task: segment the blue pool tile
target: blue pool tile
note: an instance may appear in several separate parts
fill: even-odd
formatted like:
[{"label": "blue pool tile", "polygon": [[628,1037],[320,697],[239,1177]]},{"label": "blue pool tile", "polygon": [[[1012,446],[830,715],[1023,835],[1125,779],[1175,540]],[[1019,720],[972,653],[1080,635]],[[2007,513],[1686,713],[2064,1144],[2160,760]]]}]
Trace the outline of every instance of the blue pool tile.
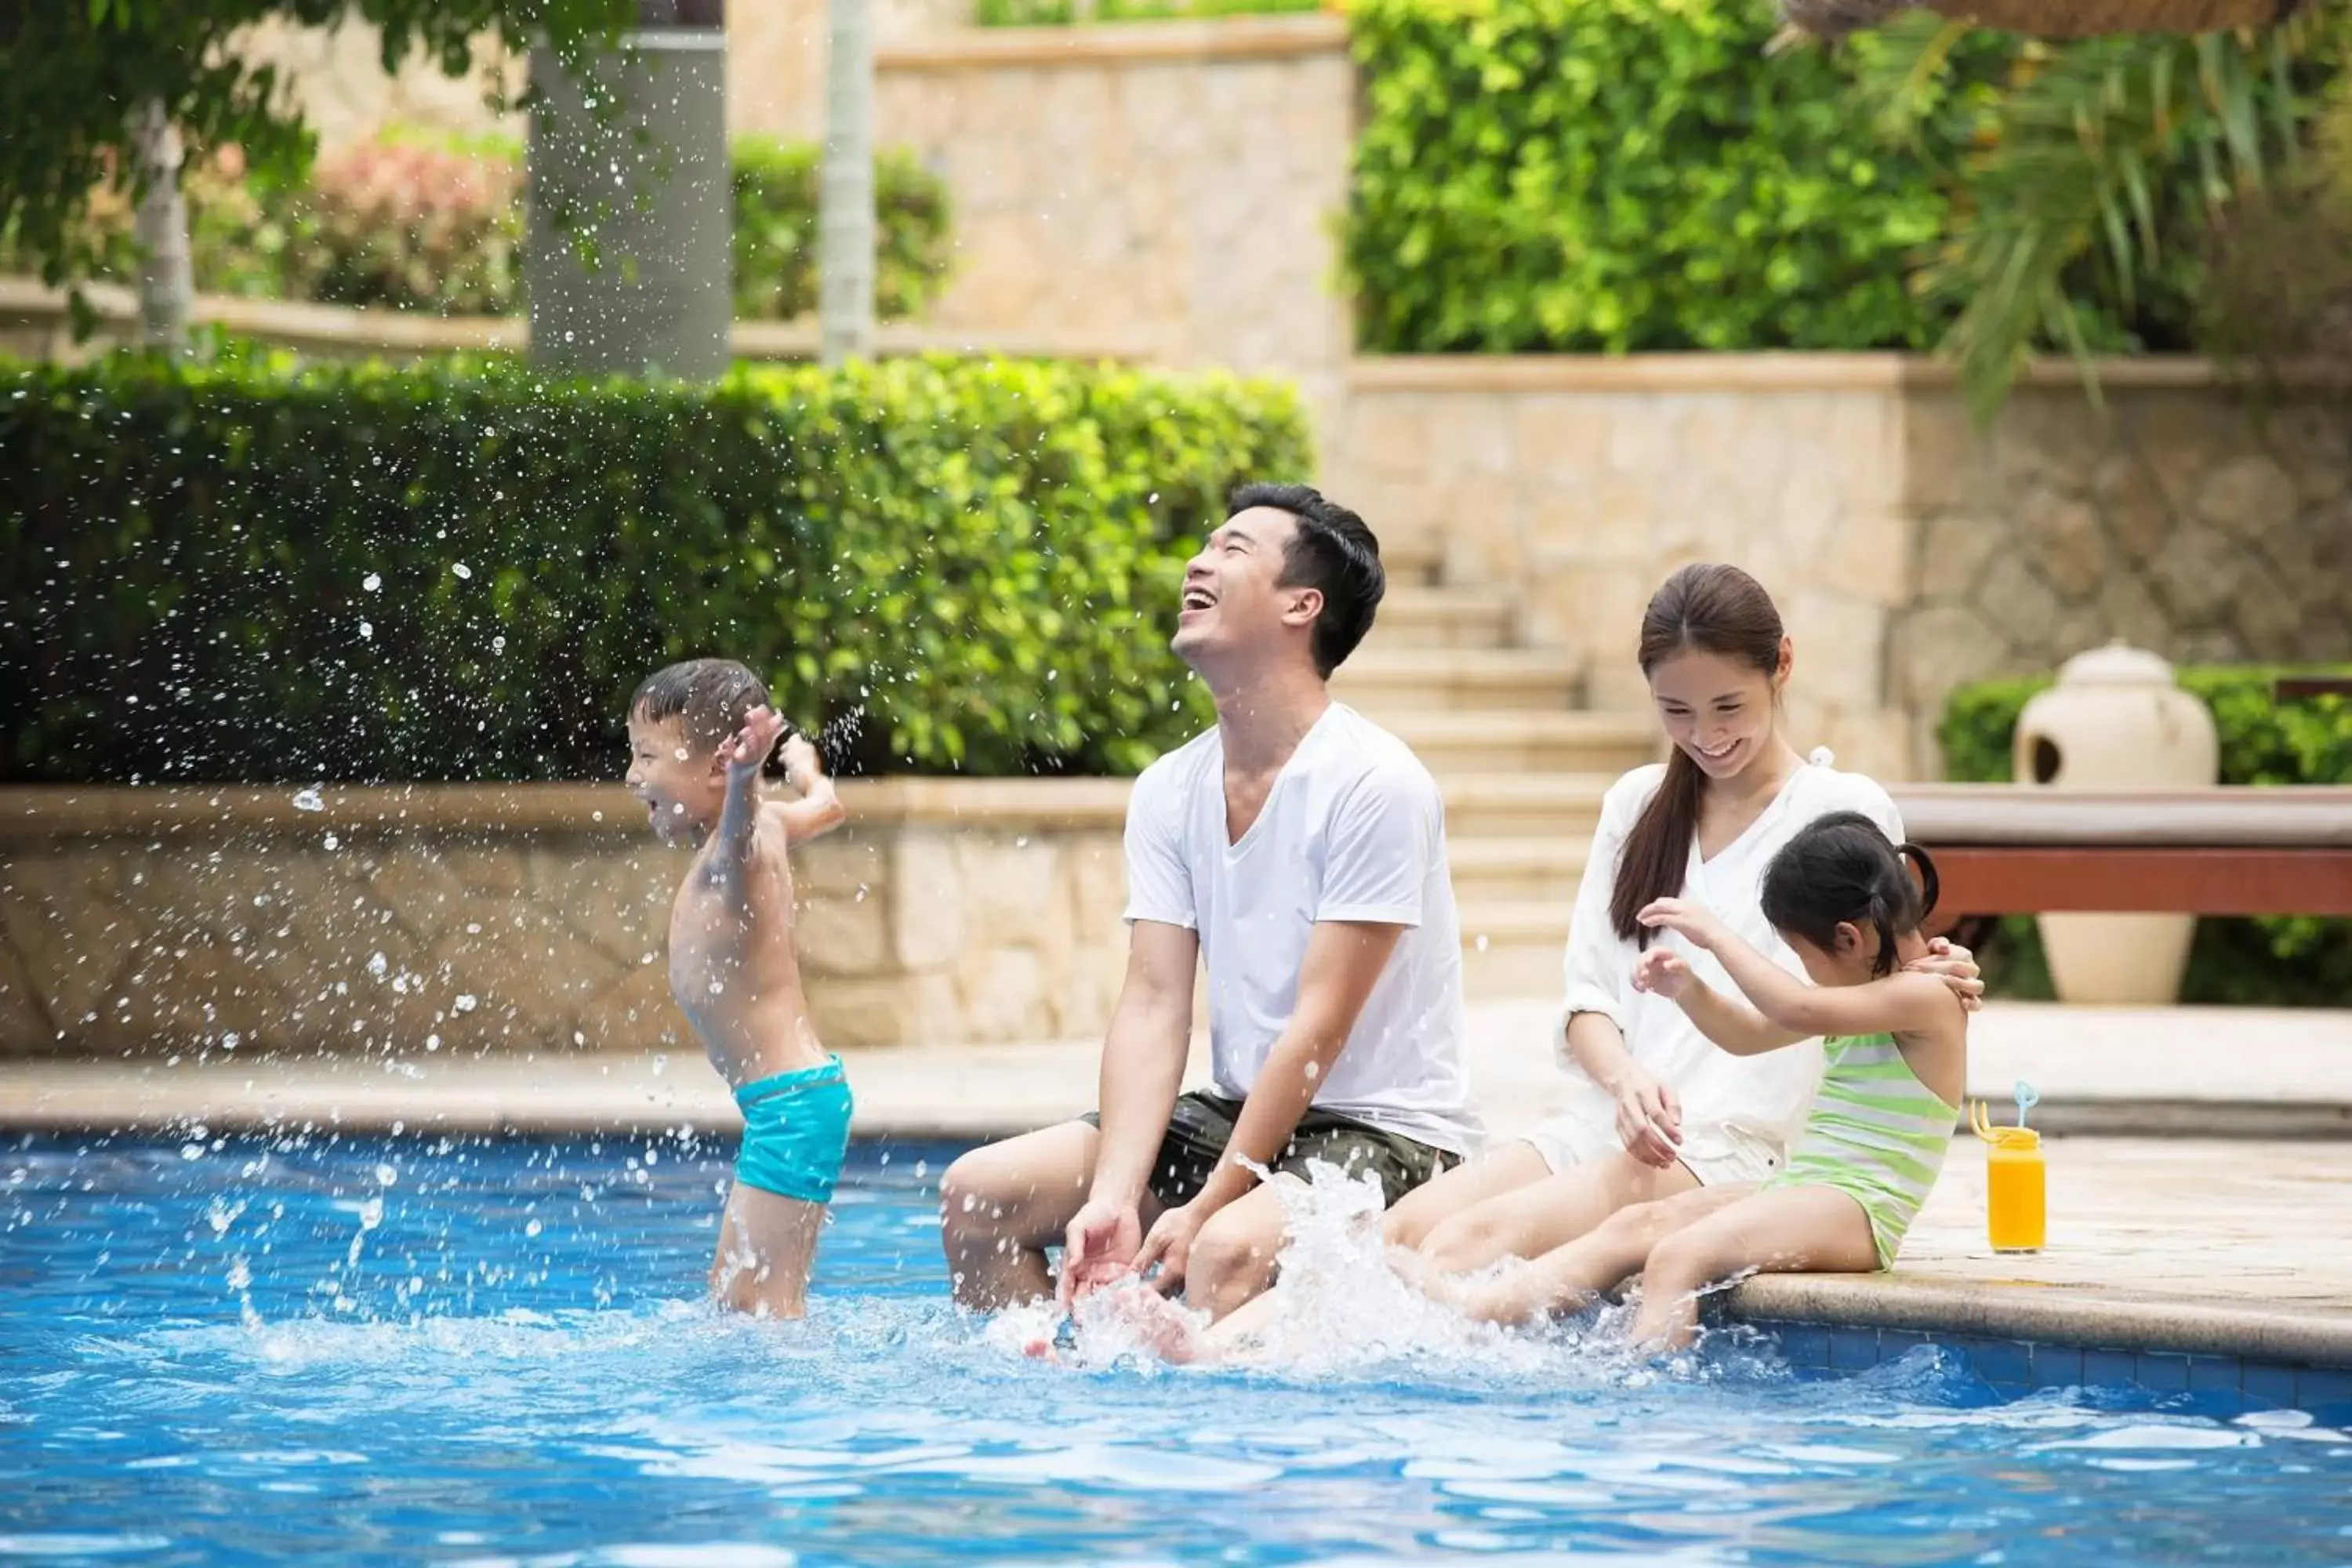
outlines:
[{"label": "blue pool tile", "polygon": [[2249,1402],[2258,1407],[2295,1407],[2298,1403],[2296,1369],[2285,1365],[2249,1361],[2243,1366],[2242,1389]]},{"label": "blue pool tile", "polygon": [[2031,1388],[2034,1384],[2032,1367],[2032,1346],[2024,1342],[1993,1339],[1970,1339],[1968,1354],[1977,1375],[1999,1387],[2006,1385]]},{"label": "blue pool tile", "polygon": [[1830,1363],[1830,1332],[1819,1324],[1790,1324],[1780,1328],[1778,1334],[1783,1357],[1791,1366],[1802,1369],[1826,1368]]},{"label": "blue pool tile", "polygon": [[2137,1379],[2143,1387],[2158,1394],[2176,1394],[2187,1392],[2189,1386],[2189,1358],[2182,1354],[2143,1352],[2137,1355]]},{"label": "blue pool tile", "polygon": [[1882,1328],[1879,1331],[1879,1352],[1882,1363],[1897,1360],[1913,1350],[1934,1342],[1930,1336],[1919,1331]]},{"label": "blue pool tile", "polygon": [[2032,1352],[2032,1368],[2035,1380],[2041,1386],[2060,1388],[2079,1386],[2084,1383],[2084,1353],[2080,1347],[2074,1346],[2035,1343]]},{"label": "blue pool tile", "polygon": [[2345,1415],[2352,1415],[2352,1369],[2307,1367],[2296,1370],[2296,1407],[2315,1413],[2327,1412],[2340,1419]]},{"label": "blue pool tile", "polygon": [[2189,1358],[2189,1387],[2192,1392],[2238,1394],[2242,1391],[2242,1363],[2235,1357],[2200,1354]]},{"label": "blue pool tile", "polygon": [[1867,1328],[1839,1327],[1832,1331],[1829,1341],[1829,1364],[1834,1371],[1863,1371],[1877,1366],[1881,1359],[1878,1331]]},{"label": "blue pool tile", "polygon": [[2084,1352],[2082,1382],[2087,1386],[2126,1387],[2137,1384],[2138,1374],[2137,1359],[2133,1352],[2100,1350],[2087,1350]]}]

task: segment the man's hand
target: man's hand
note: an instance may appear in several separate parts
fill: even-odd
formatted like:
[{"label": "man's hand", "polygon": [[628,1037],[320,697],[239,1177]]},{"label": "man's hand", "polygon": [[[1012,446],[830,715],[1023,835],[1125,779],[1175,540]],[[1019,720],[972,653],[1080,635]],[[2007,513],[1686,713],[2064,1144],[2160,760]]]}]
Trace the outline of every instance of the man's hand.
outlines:
[{"label": "man's hand", "polygon": [[1066,1230],[1065,1247],[1057,1289],[1058,1301],[1066,1313],[1078,1295],[1112,1282],[1134,1271],[1142,1237],[1139,1217],[1134,1205],[1122,1205],[1101,1199],[1090,1199],[1074,1217]]},{"label": "man's hand", "polygon": [[1199,1232],[1210,1215],[1196,1202],[1164,1211],[1145,1238],[1141,1249],[1135,1255],[1134,1268],[1139,1275],[1148,1271],[1155,1262],[1160,1265],[1161,1272],[1152,1283],[1164,1294],[1172,1295],[1182,1288],[1191,1251]]},{"label": "man's hand", "polygon": [[1680,1000],[1689,990],[1696,978],[1686,960],[1680,953],[1660,945],[1644,951],[1637,961],[1631,976],[1631,983],[1636,992],[1653,993],[1670,1000]]},{"label": "man's hand", "polygon": [[1650,929],[1672,931],[1703,950],[1713,951],[1727,931],[1718,918],[1705,906],[1685,900],[1670,898],[1656,900],[1641,910],[1636,918],[1639,923]]},{"label": "man's hand", "polygon": [[1940,937],[1929,940],[1929,954],[1904,966],[1906,970],[1933,975],[1944,982],[1957,995],[1966,1010],[1976,1011],[1981,1007],[1984,985],[1971,952]]},{"label": "man's hand", "polygon": [[1677,1163],[1680,1133],[1680,1107],[1672,1089],[1639,1068],[1627,1070],[1616,1091],[1616,1130],[1622,1144],[1637,1160],[1660,1169],[1669,1169]]},{"label": "man's hand", "polygon": [[784,728],[783,719],[772,709],[762,706],[752,709],[747,715],[742,728],[720,747],[720,754],[730,773],[731,784],[748,774],[754,775],[764,766]]}]

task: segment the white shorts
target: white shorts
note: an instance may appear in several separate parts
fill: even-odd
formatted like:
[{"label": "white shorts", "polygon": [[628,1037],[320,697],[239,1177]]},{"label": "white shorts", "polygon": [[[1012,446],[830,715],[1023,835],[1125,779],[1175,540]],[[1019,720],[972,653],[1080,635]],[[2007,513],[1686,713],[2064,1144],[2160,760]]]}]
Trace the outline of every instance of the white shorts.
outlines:
[{"label": "white shorts", "polygon": [[[1685,1129],[1681,1163],[1704,1187],[1759,1184],[1778,1171],[1785,1162],[1784,1152],[1776,1145],[1744,1130],[1720,1124]],[[1552,1118],[1527,1133],[1524,1140],[1538,1151],[1553,1174],[1625,1152],[1614,1127],[1571,1112]]]}]

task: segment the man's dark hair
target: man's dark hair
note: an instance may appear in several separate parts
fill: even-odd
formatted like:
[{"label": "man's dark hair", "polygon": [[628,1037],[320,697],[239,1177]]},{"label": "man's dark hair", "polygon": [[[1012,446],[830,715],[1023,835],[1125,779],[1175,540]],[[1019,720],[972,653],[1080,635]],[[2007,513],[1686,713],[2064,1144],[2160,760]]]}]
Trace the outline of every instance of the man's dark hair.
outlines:
[{"label": "man's dark hair", "polygon": [[739,661],[719,658],[696,658],[670,665],[647,677],[632,695],[628,713],[656,723],[677,719],[687,741],[696,748],[713,747],[739,732],[752,709],[771,704],[769,689],[755,673]]},{"label": "man's dark hair", "polygon": [[1385,591],[1385,576],[1375,535],[1359,514],[1304,485],[1249,484],[1232,494],[1228,517],[1257,507],[1281,510],[1294,518],[1297,526],[1286,550],[1281,587],[1311,587],[1322,593],[1324,604],[1312,630],[1311,649],[1318,670],[1327,679],[1352,653],[1369,631]]}]

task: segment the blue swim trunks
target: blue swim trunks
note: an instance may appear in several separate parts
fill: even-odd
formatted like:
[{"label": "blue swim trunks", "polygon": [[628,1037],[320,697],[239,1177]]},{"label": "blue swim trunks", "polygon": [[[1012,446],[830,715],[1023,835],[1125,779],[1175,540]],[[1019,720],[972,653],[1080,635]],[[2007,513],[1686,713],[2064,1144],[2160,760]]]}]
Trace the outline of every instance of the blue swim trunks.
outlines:
[{"label": "blue swim trunks", "polygon": [[829,1204],[846,1153],[854,1102],[839,1056],[831,1056],[824,1065],[767,1078],[738,1089],[734,1095],[745,1122],[735,1173],[739,1183],[792,1199],[816,1204]]}]

